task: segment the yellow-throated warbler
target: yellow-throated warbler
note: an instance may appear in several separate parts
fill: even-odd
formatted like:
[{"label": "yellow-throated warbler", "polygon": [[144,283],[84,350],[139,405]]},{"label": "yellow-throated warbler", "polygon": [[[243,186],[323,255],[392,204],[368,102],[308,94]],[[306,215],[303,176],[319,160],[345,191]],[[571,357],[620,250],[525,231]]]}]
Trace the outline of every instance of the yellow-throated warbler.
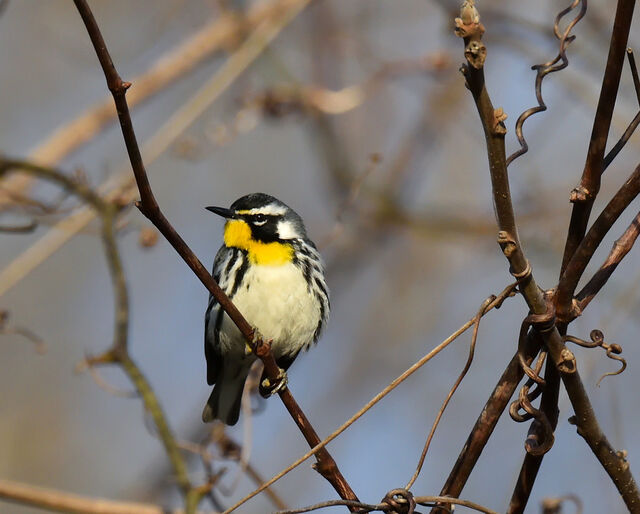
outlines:
[{"label": "yellow-throated warbler", "polygon": [[[324,276],[323,263],[314,243],[308,238],[302,219],[294,210],[275,198],[263,193],[254,193],[236,200],[230,208],[206,207],[211,211],[227,219],[224,230],[224,243],[216,255],[213,267],[213,276],[250,324],[255,327],[264,339],[272,341],[272,350],[277,363],[284,371],[288,368],[302,349],[307,349],[317,340],[329,314],[329,295]],[[207,362],[207,383],[215,386],[201,415],[204,422],[219,419],[230,425],[237,423],[245,380],[256,357],[246,350],[246,342],[236,326],[220,307],[214,297],[210,296],[205,318],[205,354]]]}]

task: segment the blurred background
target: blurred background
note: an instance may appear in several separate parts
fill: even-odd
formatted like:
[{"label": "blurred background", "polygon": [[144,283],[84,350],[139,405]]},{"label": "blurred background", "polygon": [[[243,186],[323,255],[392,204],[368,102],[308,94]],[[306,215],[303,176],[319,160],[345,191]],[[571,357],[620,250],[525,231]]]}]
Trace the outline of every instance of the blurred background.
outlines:
[{"label": "blurred background", "polygon": [[[133,119],[154,191],[166,216],[208,268],[222,240],[222,221],[203,209],[208,205],[228,205],[243,194],[260,191],[275,195],[298,211],[325,258],[332,301],[331,321],[318,346],[297,360],[289,374],[291,390],[321,436],[328,435],[389,382],[475,314],[483,300],[513,280],[497,243],[483,131],[458,69],[463,60],[463,44],[452,32],[458,4],[449,0],[341,1],[114,0],[90,2],[121,76],[134,83],[129,94]],[[78,373],[78,362],[109,347],[113,334],[113,296],[97,222],[77,216],[78,201],[52,186],[15,177],[0,181],[2,226],[36,223],[26,234],[0,233],[0,309],[6,313],[0,344],[0,477],[92,496],[179,506],[180,499],[166,454],[145,417],[141,401],[112,394],[132,390],[127,378],[114,366]],[[0,153],[57,166],[128,203],[135,197],[124,185],[131,170],[95,53],[72,1],[4,1],[0,21]],[[545,79],[542,90],[549,110],[530,119],[524,129],[531,150],[509,168],[522,242],[541,286],[551,289],[556,283],[570,213],[569,194],[581,175],[606,58],[615,1],[593,0],[569,48],[570,67]],[[130,351],[155,390],[178,440],[200,443],[208,434],[199,416],[208,394],[203,351],[203,318],[209,293],[134,207],[119,219],[119,239],[131,301]],[[470,332],[420,370],[328,447],[345,476],[362,501],[375,502],[410,478],[437,410],[466,361]],[[623,374],[596,383],[601,374],[619,367],[599,350],[576,349],[582,374],[602,426],[615,448],[625,449],[636,477],[640,469],[638,341],[640,258],[635,248],[569,333],[583,338],[599,327],[608,341],[620,344],[629,366]],[[487,83],[494,103],[508,113],[507,151],[518,149],[512,129],[520,112],[535,104],[533,65],[553,59],[558,51],[552,21],[566,3],[484,0],[478,5],[487,33]],[[515,349],[520,322],[528,312],[519,297],[483,318],[473,365],[445,413],[413,492],[422,495],[438,494],[478,414]],[[536,513],[543,498],[574,494],[584,502],[586,512],[624,512],[624,506],[603,469],[567,420],[573,411],[563,391],[555,448],[545,458],[527,510]],[[273,399],[225,433],[242,446],[252,468],[266,480],[306,451],[307,445],[279,400]],[[461,496],[501,512],[506,509],[522,460],[528,423],[517,424],[503,416]],[[290,508],[337,497],[335,492],[306,462],[272,488]],[[215,493],[220,506],[229,506],[257,486],[232,460],[217,458],[220,449],[211,444],[215,472],[225,469]],[[594,214],[601,209],[638,163],[639,139],[635,136],[607,172]],[[617,140],[638,109],[629,68],[625,63],[609,147]],[[590,278],[639,207],[637,200],[603,243],[584,278]],[[264,493],[241,507],[240,512],[268,512],[277,508]],[[206,472],[196,455],[188,458],[193,482],[205,482]],[[0,501],[0,513],[21,514],[37,510]],[[638,49],[640,32],[632,30],[630,43]]]}]

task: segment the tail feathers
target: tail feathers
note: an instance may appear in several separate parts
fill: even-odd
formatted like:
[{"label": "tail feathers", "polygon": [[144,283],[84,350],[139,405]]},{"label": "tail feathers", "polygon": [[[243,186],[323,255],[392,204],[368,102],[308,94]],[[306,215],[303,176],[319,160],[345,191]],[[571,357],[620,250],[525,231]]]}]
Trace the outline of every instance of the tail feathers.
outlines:
[{"label": "tail feathers", "polygon": [[225,376],[224,372],[218,379],[203,411],[201,419],[205,422],[210,422],[216,419],[223,421],[226,425],[235,425],[238,421],[241,405],[242,396],[245,382],[249,372],[249,368],[241,369],[231,377]]}]

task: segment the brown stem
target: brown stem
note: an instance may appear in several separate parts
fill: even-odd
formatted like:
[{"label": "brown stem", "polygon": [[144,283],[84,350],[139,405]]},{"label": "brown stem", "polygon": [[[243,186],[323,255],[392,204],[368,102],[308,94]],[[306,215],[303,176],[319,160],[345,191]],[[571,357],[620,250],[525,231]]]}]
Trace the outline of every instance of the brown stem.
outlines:
[{"label": "brown stem", "polygon": [[[539,455],[535,455],[531,453],[526,453],[508,509],[508,514],[518,514],[523,512],[526,506],[535,480],[545,454]],[[551,360],[547,360],[545,374],[544,378],[546,383],[541,400],[540,409],[546,416],[554,432],[557,425],[559,412],[558,407],[558,401],[560,382],[560,376],[554,364]],[[535,430],[536,423],[534,422],[530,430]]]},{"label": "brown stem", "polygon": [[[601,162],[601,168],[597,176],[597,185],[590,204],[575,202],[561,269],[561,277],[584,235],[595,196],[599,187],[600,176],[622,149],[635,130],[640,120],[640,112],[636,116],[620,139],[605,157],[604,153],[624,58],[622,47],[626,45],[631,19],[625,22],[622,18],[625,12],[634,7],[627,2],[624,7],[620,1],[610,46],[609,55],[597,111],[594,123],[590,145],[581,186],[586,189],[593,180],[597,163]],[[519,513],[524,511],[544,455],[537,456],[527,453],[524,460],[509,507],[509,514]],[[548,361],[545,376],[547,383],[541,402],[541,409],[546,415],[555,431],[557,423],[557,405],[559,389],[559,376]],[[565,309],[570,307],[570,297],[559,302]],[[616,28],[624,30],[624,23],[627,23],[627,35],[616,33]],[[560,328],[563,334],[567,332],[565,323]],[[633,69],[632,53],[629,57]]]},{"label": "brown stem", "polygon": [[128,502],[122,502],[99,498],[88,497],[53,489],[45,488],[8,480],[0,479],[0,498],[24,505],[30,505],[42,509],[70,514],[166,514],[170,512],[158,505]]},{"label": "brown stem", "polygon": [[610,201],[579,244],[575,251],[559,281],[556,301],[558,309],[558,318],[567,322],[580,313],[573,311],[571,304],[576,287],[595,251],[613,225],[628,206],[640,192],[640,164],[635,170]]},{"label": "brown stem", "polygon": [[[442,489],[441,496],[459,497],[466,483],[497,423],[508,404],[524,374],[519,362],[517,353],[510,361],[481,412]],[[529,361],[533,360],[539,346],[527,338],[529,346]],[[431,512],[442,512],[435,510]]]},{"label": "brown stem", "polygon": [[[154,197],[141,156],[125,96],[130,83],[123,82],[114,65],[94,16],[85,0],[73,0],[86,27],[103,70],[109,89],[113,95],[125,143],[141,198],[138,208],[158,229],[179,254],[232,320],[263,362],[267,376],[273,381],[277,380],[280,371],[270,350],[270,346],[255,336],[254,330],[227,296],[181,237],[164,216]],[[335,462],[326,449],[323,448],[316,453],[318,471],[331,483],[342,499],[357,500],[358,499],[340,472]],[[320,442],[319,437],[287,388],[285,388],[278,394],[309,444],[313,447]]]},{"label": "brown stem", "polygon": [[[582,241],[585,233],[593,204],[600,187],[600,182],[603,171],[605,149],[618,90],[635,3],[635,0],[618,0],[607,60],[599,99],[594,120],[587,156],[580,184],[572,193],[571,200],[574,204],[566,243],[563,258],[562,269],[566,268],[567,264]],[[563,306],[557,305],[558,310],[570,308],[568,304]]]},{"label": "brown stem", "polygon": [[[565,346],[555,323],[552,311],[548,311],[547,301],[533,279],[532,272],[518,241],[505,161],[504,136],[506,130],[502,122],[505,117],[501,109],[494,110],[485,86],[483,67],[484,59],[477,59],[487,54],[481,39],[484,29],[479,22],[479,16],[473,4],[464,2],[461,17],[456,20],[458,34],[465,39],[465,55],[469,63],[463,67],[467,85],[473,96],[482,122],[486,140],[496,216],[500,231],[498,240],[511,267],[510,271],[521,280],[521,291],[531,311],[530,317],[541,320],[532,327],[539,331],[550,354],[560,374],[576,414],[575,418],[579,433],[583,436],[605,470],[611,478],[629,509],[635,511],[640,510],[640,495],[625,458],[614,451],[601,430],[577,369],[575,357]],[[629,4],[629,0],[619,0],[619,10]],[[619,12],[616,16],[616,24],[621,23]],[[593,173],[587,173],[587,178],[592,177]],[[605,154],[603,148],[600,163]]]},{"label": "brown stem", "polygon": [[578,307],[581,313],[606,283],[619,264],[631,249],[640,234],[640,213],[638,213],[624,233],[615,242],[611,251],[605,261],[591,279],[577,295]]},{"label": "brown stem", "polygon": [[[112,348],[100,357],[88,359],[92,363],[115,363],[119,364],[132,382],[143,401],[146,410],[150,413],[172,466],[176,481],[187,498],[193,489],[189,479],[186,463],[180,451],[159,401],[148,381],[136,364],[130,359],[127,346],[129,313],[127,288],[121,261],[116,242],[114,224],[116,213],[115,206],[107,202],[88,186],[57,170],[24,161],[8,159],[0,159],[0,179],[9,171],[21,171],[31,176],[53,182],[88,203],[99,213],[102,223],[102,237],[107,261],[114,289],[115,307],[115,322]],[[188,513],[195,512],[195,505]]]}]

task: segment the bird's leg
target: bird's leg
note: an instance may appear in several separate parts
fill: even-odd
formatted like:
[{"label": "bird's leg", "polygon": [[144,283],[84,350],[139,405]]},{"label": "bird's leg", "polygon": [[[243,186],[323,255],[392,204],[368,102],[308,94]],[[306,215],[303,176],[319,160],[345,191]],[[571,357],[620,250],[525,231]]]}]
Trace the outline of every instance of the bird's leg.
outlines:
[{"label": "bird's leg", "polygon": [[286,388],[288,383],[288,377],[286,371],[279,367],[279,372],[277,378],[272,382],[268,377],[262,378],[259,388],[259,392],[263,398],[267,398],[273,395],[278,393]]}]

